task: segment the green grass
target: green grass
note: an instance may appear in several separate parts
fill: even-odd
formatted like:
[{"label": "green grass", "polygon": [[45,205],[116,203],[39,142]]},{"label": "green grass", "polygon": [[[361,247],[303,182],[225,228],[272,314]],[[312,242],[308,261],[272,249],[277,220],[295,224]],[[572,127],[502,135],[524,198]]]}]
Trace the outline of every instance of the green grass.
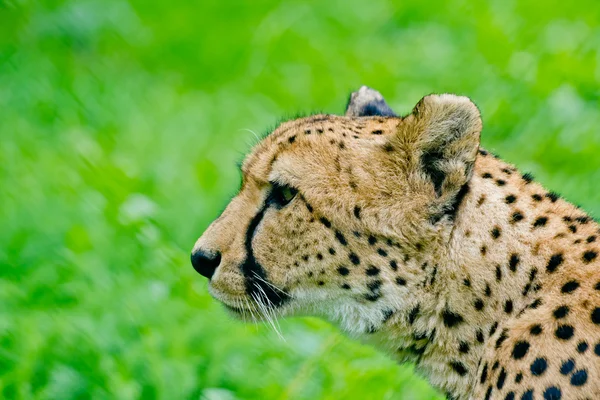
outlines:
[{"label": "green grass", "polygon": [[440,395],[413,374],[411,366],[398,366],[386,357],[341,336],[330,326],[313,318],[282,321],[283,342],[267,327],[233,322],[207,294],[205,281],[191,270],[188,257],[192,244],[235,192],[240,178],[235,164],[256,140],[250,131],[261,133],[285,115],[314,111],[342,112],[348,93],[365,83],[381,91],[395,110],[406,113],[423,95],[433,92],[453,92],[470,96],[480,106],[484,121],[483,144],[593,213],[600,213],[600,133],[600,4],[596,1],[441,1],[416,2],[366,1],[230,1],[88,0],[54,1],[0,0],[0,358],[0,397],[8,399],[209,399],[441,399]]}]

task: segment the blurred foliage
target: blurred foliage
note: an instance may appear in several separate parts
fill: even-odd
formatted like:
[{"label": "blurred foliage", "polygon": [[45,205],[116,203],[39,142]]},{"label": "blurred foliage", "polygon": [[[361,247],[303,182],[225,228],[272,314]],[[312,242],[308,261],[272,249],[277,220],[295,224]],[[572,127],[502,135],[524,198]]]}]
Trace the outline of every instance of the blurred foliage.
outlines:
[{"label": "blurred foliage", "polygon": [[76,0],[58,1],[0,0],[0,268],[0,397],[8,399],[392,399],[441,399],[409,366],[398,366],[386,357],[341,336],[330,326],[313,318],[281,321],[286,342],[279,340],[269,328],[232,322],[206,293],[206,282],[192,271],[187,257],[195,240],[234,194],[240,180],[236,164],[263,131],[284,116],[312,110],[341,113],[349,92],[364,83],[381,91],[395,110],[406,113],[425,93],[452,92],[468,95],[480,106],[484,120],[483,144],[591,212],[600,213],[600,191],[593,185],[600,180],[600,108],[600,4],[595,0],[569,2],[500,0],[475,2],[465,0],[416,2],[368,1],[242,1]]}]

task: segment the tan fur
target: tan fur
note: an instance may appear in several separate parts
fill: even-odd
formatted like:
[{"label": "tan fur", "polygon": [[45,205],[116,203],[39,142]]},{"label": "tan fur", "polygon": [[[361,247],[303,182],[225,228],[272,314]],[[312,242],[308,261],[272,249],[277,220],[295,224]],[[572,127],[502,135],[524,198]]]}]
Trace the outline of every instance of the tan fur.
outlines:
[{"label": "tan fur", "polygon": [[[267,312],[280,316],[304,314],[319,315],[339,325],[344,332],[376,345],[400,361],[413,361],[432,384],[456,399],[509,399],[512,391],[516,400],[532,389],[534,399],[552,398],[554,386],[564,399],[600,399],[600,325],[592,314],[600,311],[600,274],[596,255],[600,238],[598,225],[573,205],[555,197],[507,164],[478,148],[481,125],[478,109],[467,98],[450,95],[426,96],[406,118],[317,115],[284,123],[255,147],[243,165],[243,187],[219,218],[202,234],[193,251],[219,252],[222,258],[210,282],[210,293],[241,317]],[[262,209],[264,213],[251,236],[252,255],[264,270],[268,284],[289,295],[289,299],[277,308],[269,305],[260,295],[248,296],[247,278],[240,268],[248,256],[245,243],[251,222]],[[265,206],[273,182],[298,189],[296,197],[282,208]],[[425,164],[428,159],[444,178],[437,191]],[[451,208],[466,183],[469,189],[454,213]],[[566,374],[560,373],[561,366],[571,358],[575,367]],[[565,317],[552,315],[561,305],[569,307]],[[570,280],[578,283],[572,291],[561,290]],[[529,344],[521,358],[518,344],[519,340]],[[536,335],[531,332],[538,323],[543,331]],[[542,371],[542,357],[547,366],[538,377],[532,373]],[[547,270],[552,260],[560,265]]]}]

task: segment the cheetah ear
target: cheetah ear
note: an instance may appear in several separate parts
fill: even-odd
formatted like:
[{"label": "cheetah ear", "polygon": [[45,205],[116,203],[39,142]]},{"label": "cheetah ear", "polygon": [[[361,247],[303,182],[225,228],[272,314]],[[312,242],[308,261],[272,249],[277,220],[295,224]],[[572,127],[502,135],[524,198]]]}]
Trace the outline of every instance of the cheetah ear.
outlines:
[{"label": "cheetah ear", "polygon": [[377,91],[366,86],[362,86],[358,91],[353,92],[350,96],[346,109],[345,116],[353,117],[374,116],[397,116],[388,105],[381,94]]},{"label": "cheetah ear", "polygon": [[467,184],[471,177],[479,146],[482,124],[479,110],[469,98],[448,94],[426,96],[416,105],[412,112],[400,126],[396,139],[401,141],[404,148],[408,150],[413,167],[420,181],[425,181],[433,190],[439,200],[435,202],[443,209],[452,206],[460,193],[466,193]]}]

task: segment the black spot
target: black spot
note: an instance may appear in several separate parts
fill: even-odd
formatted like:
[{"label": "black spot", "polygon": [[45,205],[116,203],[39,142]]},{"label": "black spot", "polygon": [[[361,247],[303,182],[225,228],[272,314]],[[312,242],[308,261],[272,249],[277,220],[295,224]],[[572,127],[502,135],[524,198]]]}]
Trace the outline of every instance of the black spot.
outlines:
[{"label": "black spot", "polygon": [[511,223],[515,223],[520,221],[524,219],[524,215],[521,212],[517,211],[513,213],[511,217]]},{"label": "black spot", "polygon": [[499,390],[503,388],[506,378],[506,372],[504,368],[502,368],[499,374],[497,381],[497,385],[496,385]]},{"label": "black spot", "polygon": [[564,362],[563,362],[560,368],[560,373],[564,375],[568,375],[574,368],[575,367],[575,363],[574,360],[570,359]]},{"label": "black spot", "polygon": [[374,130],[373,129],[372,134],[376,135],[380,135],[384,133],[383,132],[382,130]]},{"label": "black spot", "polygon": [[532,268],[529,273],[529,281],[532,282],[535,278],[537,274],[538,271],[537,268]]},{"label": "black spot", "polygon": [[518,255],[517,254],[513,254],[510,256],[509,263],[509,269],[513,272],[515,272],[520,261],[520,259]]},{"label": "black spot", "polygon": [[411,309],[408,316],[408,320],[411,325],[414,323],[417,317],[420,310],[420,305],[416,305],[415,307]]},{"label": "black spot", "polygon": [[512,392],[507,393],[507,394],[504,400],[513,400],[515,399],[515,395],[514,392],[510,391]]},{"label": "black spot", "polygon": [[560,197],[560,195],[555,192],[552,191],[545,194],[545,197],[549,198],[553,203],[557,201]]},{"label": "black spot", "polygon": [[497,179],[496,182],[498,186],[502,186],[506,185],[506,181],[501,179]]},{"label": "black spot", "polygon": [[563,255],[561,254],[556,254],[552,256],[551,257],[546,267],[547,272],[552,273],[563,263],[564,259]]},{"label": "black spot", "polygon": [[347,290],[351,289],[350,285],[346,283],[345,283],[341,285],[342,288],[346,290]]},{"label": "black spot", "polygon": [[323,286],[324,285],[324,281],[319,281],[318,284],[319,286]]},{"label": "black spot", "polygon": [[486,283],[485,291],[485,295],[488,297],[490,297],[492,294],[491,288],[489,284],[490,283]]},{"label": "black spot", "polygon": [[471,287],[471,282],[469,278],[465,278],[463,281],[464,286],[469,287]]},{"label": "black spot", "polygon": [[512,353],[512,357],[515,359],[522,359],[527,353],[529,349],[530,345],[528,342],[524,341],[519,341],[515,343]]},{"label": "black spot", "polygon": [[465,354],[469,353],[470,347],[468,343],[464,341],[461,341],[459,344],[459,352],[463,354]]},{"label": "black spot", "polygon": [[383,311],[383,322],[387,322],[392,316],[394,314],[394,310],[388,309],[387,309]]},{"label": "black spot", "polygon": [[329,254],[333,255],[337,254],[336,253],[335,249],[330,247],[328,250]]},{"label": "black spot", "polygon": [[335,232],[335,236],[338,241],[344,246],[348,245],[347,244],[347,241],[344,235],[340,232],[336,230]]},{"label": "black spot", "polygon": [[322,216],[319,220],[325,227],[330,228],[331,228],[331,223],[327,218],[323,217]]},{"label": "black spot", "polygon": [[[483,343],[485,338],[484,339],[484,335],[481,329],[478,329],[476,333],[476,339],[479,343]],[[600,347],[600,344],[599,345]]]},{"label": "black spot", "polygon": [[343,266],[339,266],[337,270],[340,275],[345,276],[349,274],[349,269]]},{"label": "black spot", "polygon": [[484,307],[484,303],[482,299],[478,298],[477,298],[474,303],[474,306],[477,311],[481,311]]},{"label": "black spot", "polygon": [[545,358],[536,358],[533,362],[530,367],[531,373],[535,376],[540,376],[546,371],[547,367],[547,362]]},{"label": "black spot", "polygon": [[491,327],[490,330],[489,335],[490,337],[493,336],[496,331],[498,326],[498,322],[494,322]]},{"label": "black spot", "polygon": [[376,250],[378,251],[377,252],[380,256],[385,257],[386,257],[388,253],[384,250],[385,249],[380,248]]},{"label": "black spot", "polygon": [[467,374],[467,370],[465,366],[461,362],[457,361],[453,361],[449,363],[449,364],[452,369],[461,376],[465,376]]},{"label": "black spot", "polygon": [[533,200],[538,202],[541,201],[542,201],[543,197],[541,195],[537,194],[534,194],[531,196]]},{"label": "black spot", "polygon": [[580,285],[577,281],[569,281],[562,286],[561,291],[563,293],[571,293],[577,289]]},{"label": "black spot", "polygon": [[559,339],[563,340],[567,340],[571,339],[574,333],[574,329],[572,326],[568,325],[560,325],[555,331],[555,336]]},{"label": "black spot", "polygon": [[520,383],[523,377],[523,374],[522,373],[518,373],[515,378],[515,383]]},{"label": "black spot", "polygon": [[490,154],[486,151],[482,149],[479,149],[478,151],[480,155],[484,156],[488,156],[486,155]]},{"label": "black spot", "polygon": [[353,253],[349,253],[349,259],[352,263],[352,264],[356,265],[360,264],[360,260],[358,256],[355,253],[351,252]]},{"label": "black spot", "polygon": [[537,309],[542,303],[541,299],[538,298],[528,306],[529,308],[533,309]]},{"label": "black spot", "polygon": [[323,260],[323,255],[321,253],[317,253],[316,258],[319,260]]},{"label": "black spot", "polygon": [[310,135],[311,134],[311,130],[309,129],[307,129],[303,132],[307,135]]},{"label": "black spot", "polygon": [[505,201],[507,204],[511,204],[515,202],[517,197],[512,194],[511,194],[505,197]]},{"label": "black spot", "polygon": [[540,217],[539,217],[534,221],[533,226],[535,228],[539,227],[544,226],[547,224],[548,218],[544,216]]},{"label": "black spot", "polygon": [[566,316],[569,312],[569,307],[567,306],[560,306],[553,311],[553,314],[554,318],[559,319],[566,317]]},{"label": "black spot", "polygon": [[499,361],[495,361],[492,367],[492,371],[493,370],[495,371],[499,366]]},{"label": "black spot", "polygon": [[597,282],[594,287],[596,291],[597,290],[600,291],[600,282]]},{"label": "black spot", "polygon": [[481,254],[485,256],[487,252],[487,246],[483,245],[485,246],[481,246],[480,251]]},{"label": "black spot", "polygon": [[491,386],[489,386],[486,392],[486,394],[484,400],[489,400],[491,399],[491,395],[493,390],[493,387]]},{"label": "black spot", "polygon": [[452,328],[464,322],[464,318],[459,314],[453,312],[447,309],[445,309],[442,313],[443,322],[447,327]]},{"label": "black spot", "polygon": [[557,387],[553,386],[548,388],[544,391],[544,400],[559,400],[562,398],[562,394],[560,389]]},{"label": "black spot", "polygon": [[522,175],[522,177],[526,184],[527,184],[531,183],[534,179],[533,175],[530,173],[526,173]]},{"label": "black spot", "polygon": [[571,385],[576,386],[583,386],[587,381],[588,376],[587,371],[583,369],[584,370],[579,370],[572,374],[571,381],[570,380]]},{"label": "black spot", "polygon": [[380,269],[372,265],[366,270],[366,275],[369,276],[375,276],[379,274],[380,273]]},{"label": "black spot", "polygon": [[513,303],[510,299],[506,301],[504,305],[504,312],[508,314],[511,314],[513,310]]},{"label": "black spot", "polygon": [[397,262],[394,260],[390,260],[389,264],[391,268],[393,271],[397,271],[398,267]]},{"label": "black spot", "polygon": [[591,243],[596,241],[597,237],[594,235],[590,236],[586,239],[587,244],[588,243]]},{"label": "black spot", "polygon": [[588,263],[591,262],[597,258],[597,252],[592,250],[587,250],[589,251],[584,252],[583,257],[584,262]]},{"label": "black spot", "polygon": [[585,353],[589,347],[588,343],[584,341],[581,341],[577,346],[577,351],[580,353]]},{"label": "black spot", "polygon": [[397,284],[401,286],[405,286],[407,282],[406,281],[405,279],[400,277],[396,277],[396,280],[395,280]]},{"label": "black spot", "polygon": [[371,235],[368,238],[368,243],[371,245],[373,245],[377,243],[377,240],[375,236]]},{"label": "black spot", "polygon": [[294,135],[288,138],[288,142],[291,144],[295,142],[296,138],[296,136]]},{"label": "black spot", "polygon": [[596,307],[593,311],[591,315],[591,319],[594,324],[600,324],[600,308],[598,307]]},{"label": "black spot", "polygon": [[487,173],[483,173],[482,176],[482,178],[487,179],[489,179],[493,177],[491,173],[485,172]]},{"label": "black spot", "polygon": [[496,349],[499,349],[502,345],[507,338],[508,340],[507,331],[505,328],[501,333],[501,334],[497,340],[495,346]]},{"label": "black spot", "polygon": [[500,282],[502,278],[502,274],[501,267],[498,265],[497,265],[495,270],[496,274],[496,281],[499,282]]},{"label": "black spot", "polygon": [[358,219],[361,219],[361,208],[357,206],[355,206],[353,212],[354,212],[354,216]]},{"label": "black spot", "polygon": [[533,400],[533,390],[531,389],[529,389],[522,395],[521,400]]},{"label": "black spot", "polygon": [[483,368],[482,371],[480,378],[480,383],[483,384],[486,382],[488,374],[488,368],[487,363],[485,363]]},{"label": "black spot", "polygon": [[374,301],[378,300],[381,296],[381,289],[382,281],[380,280],[374,280],[376,281],[371,281],[367,283],[367,288],[369,289],[370,293],[369,293],[364,296],[366,300],[370,301]]},{"label": "black spot", "polygon": [[536,336],[541,334],[543,331],[542,326],[539,324],[535,324],[530,327],[530,332],[531,334]]},{"label": "black spot", "polygon": [[491,230],[491,234],[492,238],[496,239],[500,237],[501,233],[500,227],[496,226]]},{"label": "black spot", "polygon": [[575,225],[571,225],[570,224],[569,229],[572,233],[576,233],[577,231],[577,227]]}]

